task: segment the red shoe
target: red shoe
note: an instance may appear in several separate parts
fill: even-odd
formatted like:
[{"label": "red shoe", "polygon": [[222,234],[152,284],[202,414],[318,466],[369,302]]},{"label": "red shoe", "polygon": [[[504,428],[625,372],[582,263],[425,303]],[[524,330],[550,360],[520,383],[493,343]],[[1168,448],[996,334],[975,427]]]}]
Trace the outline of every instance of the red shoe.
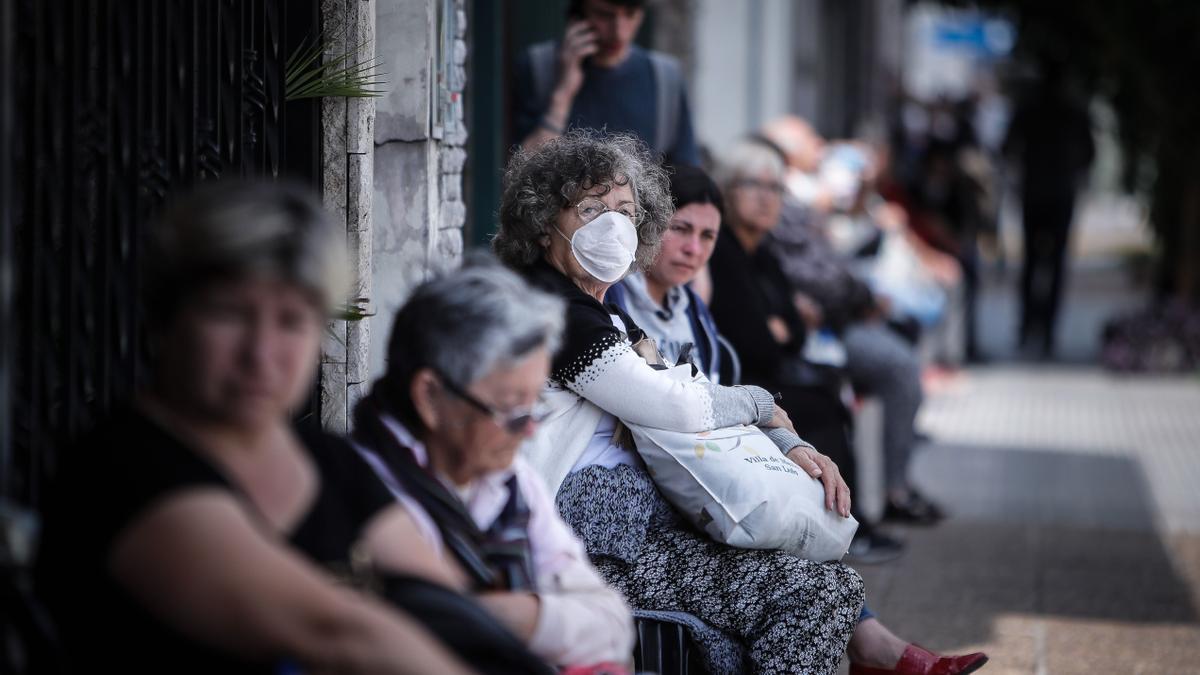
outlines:
[{"label": "red shoe", "polygon": [[851,663],[849,671],[849,675],[884,675],[888,674],[905,675],[965,675],[976,671],[988,661],[988,657],[982,652],[956,656],[940,656],[914,644],[909,644],[894,669],[873,668]]}]

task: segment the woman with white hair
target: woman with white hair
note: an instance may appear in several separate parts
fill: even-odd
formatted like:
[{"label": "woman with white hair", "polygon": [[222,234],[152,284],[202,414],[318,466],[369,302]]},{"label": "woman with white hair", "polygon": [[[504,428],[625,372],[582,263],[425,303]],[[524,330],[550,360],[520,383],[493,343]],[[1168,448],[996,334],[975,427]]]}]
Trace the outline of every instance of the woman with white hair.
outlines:
[{"label": "woman with white hair", "polygon": [[[519,152],[509,164],[500,209],[500,230],[493,244],[498,256],[534,284],[566,300],[566,338],[553,360],[546,392],[552,415],[522,452],[556,496],[560,511],[583,540],[601,573],[638,609],[687,612],[733,637],[746,648],[753,672],[835,672],[863,602],[862,579],[841,563],[815,563],[776,551],[736,549],[716,542],[691,527],[660,495],[636,452],[613,438],[619,420],[679,431],[699,432],[746,423],[767,426],[781,451],[826,482],[828,507],[847,515],[850,497],[832,462],[796,437],[770,393],[760,388],[681,383],[654,369],[630,347],[640,330],[628,315],[602,303],[606,290],[635,266],[643,269],[653,261],[673,211],[664,172],[635,138],[574,131],[546,143],[534,152]],[[710,671],[738,672],[741,663],[716,663],[709,653]]]},{"label": "woman with white hair", "polygon": [[[786,117],[768,126],[757,142],[741,142],[722,160],[721,181],[732,197],[746,195],[744,216],[731,212],[736,238],[748,254],[759,258],[772,254],[778,261],[789,297],[797,290],[804,295],[803,306],[808,323],[834,330],[845,349],[845,369],[854,385],[879,398],[884,410],[884,477],[886,486],[884,520],[931,526],[945,517],[941,507],[917,490],[909,479],[912,452],[917,442],[914,424],[923,399],[920,361],[912,345],[888,324],[889,302],[856,275],[850,263],[838,253],[829,236],[825,213],[832,205],[823,202],[813,176],[823,152],[823,141],[804,120]],[[737,186],[756,182],[788,187],[769,194],[760,193],[753,199]],[[740,309],[736,304],[714,302],[714,313]]]},{"label": "woman with white hair", "polygon": [[607,586],[589,562],[583,546],[559,516],[541,478],[516,452],[545,416],[539,398],[563,329],[563,303],[557,297],[535,290],[510,271],[493,261],[470,265],[420,286],[396,315],[388,347],[388,368],[355,411],[357,446],[417,522],[423,540],[436,549],[449,570],[442,583],[472,594],[540,657],[558,667],[628,662],[633,648],[632,616],[619,594]]}]

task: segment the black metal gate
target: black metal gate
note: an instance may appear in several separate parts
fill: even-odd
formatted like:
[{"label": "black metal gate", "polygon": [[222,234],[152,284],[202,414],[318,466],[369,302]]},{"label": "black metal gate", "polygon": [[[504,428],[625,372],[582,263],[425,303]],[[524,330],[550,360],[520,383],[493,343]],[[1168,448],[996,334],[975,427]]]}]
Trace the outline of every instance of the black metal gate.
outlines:
[{"label": "black metal gate", "polygon": [[53,469],[55,444],[132,391],[144,361],[139,296],[139,231],[169,190],[223,175],[287,175],[319,184],[320,107],[312,100],[284,101],[285,62],[298,45],[320,33],[318,0],[17,0],[4,30],[6,64],[3,98],[13,133],[4,159],[0,271],[11,269],[14,283],[10,316],[0,328],[10,370],[0,360],[0,422],[8,421],[0,430],[0,495],[36,508],[43,477]]}]

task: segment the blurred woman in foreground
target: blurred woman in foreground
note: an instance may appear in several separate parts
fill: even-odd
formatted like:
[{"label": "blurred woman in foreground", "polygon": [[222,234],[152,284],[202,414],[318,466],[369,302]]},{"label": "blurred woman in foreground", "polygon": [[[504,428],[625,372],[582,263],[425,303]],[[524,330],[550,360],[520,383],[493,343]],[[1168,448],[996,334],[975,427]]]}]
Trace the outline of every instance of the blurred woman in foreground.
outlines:
[{"label": "blurred woman in foreground", "polygon": [[417,536],[413,523],[361,459],[343,443],[320,433],[298,434],[289,420],[311,391],[325,321],[343,286],[342,246],[320,209],[306,194],[274,184],[238,183],[213,185],[175,204],[154,228],[145,255],[148,317],[153,350],[153,375],[144,391],[79,441],[67,457],[48,501],[45,535],[39,561],[38,586],[59,626],[67,657],[74,670],[132,673],[274,673],[288,668],[341,673],[459,673],[467,670],[408,617],[335,581],[362,567],[387,567],[390,560],[413,558],[409,545]]}]

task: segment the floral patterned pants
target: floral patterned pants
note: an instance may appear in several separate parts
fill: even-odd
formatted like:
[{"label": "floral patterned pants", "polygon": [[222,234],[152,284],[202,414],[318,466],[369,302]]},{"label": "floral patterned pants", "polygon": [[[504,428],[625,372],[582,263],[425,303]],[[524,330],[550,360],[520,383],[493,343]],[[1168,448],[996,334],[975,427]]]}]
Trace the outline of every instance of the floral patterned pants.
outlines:
[{"label": "floral patterned pants", "polygon": [[589,467],[568,476],[556,499],[566,521],[581,535],[601,575],[637,609],[687,612],[740,641],[746,648],[750,670],[757,673],[836,673],[865,599],[862,579],[854,570],[840,563],[815,563],[777,551],[740,549],[717,543],[682,520],[663,499],[642,469],[621,465],[615,469]]}]

